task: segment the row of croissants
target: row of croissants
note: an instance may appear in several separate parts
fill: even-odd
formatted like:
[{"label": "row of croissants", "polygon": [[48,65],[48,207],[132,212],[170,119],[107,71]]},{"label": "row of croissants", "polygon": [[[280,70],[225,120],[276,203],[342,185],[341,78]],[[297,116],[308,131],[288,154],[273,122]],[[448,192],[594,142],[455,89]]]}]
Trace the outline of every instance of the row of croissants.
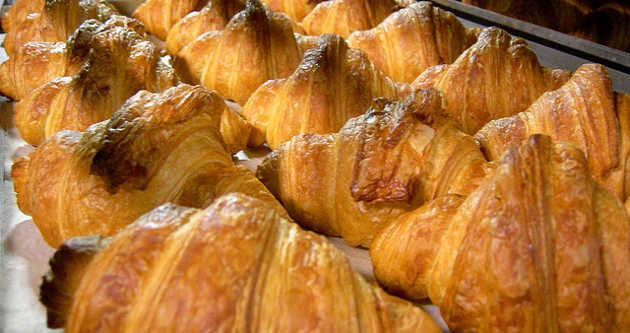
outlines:
[{"label": "row of croissants", "polygon": [[[426,2],[383,0],[147,0],[128,18],[104,0],[17,0],[2,20],[9,60],[0,65],[0,92],[16,100],[14,123],[23,139],[34,147],[29,154],[16,160],[11,171],[19,208],[33,219],[45,241],[57,249],[41,287],[41,300],[47,309],[48,326],[72,332],[303,332],[440,332],[440,328],[417,303],[429,298],[453,332],[630,332],[630,96],[613,90],[605,66],[587,63],[573,72],[542,67],[525,41],[496,28],[467,29],[453,15]],[[319,234],[342,237],[348,245],[368,248],[377,284],[366,281],[335,246]],[[253,174],[232,156],[245,148],[265,145],[272,149]]]},{"label": "row of croissants", "polygon": [[593,41],[601,44],[630,53],[630,2],[626,0],[556,0],[552,1],[542,0],[459,0],[464,3],[502,14],[578,37]]}]

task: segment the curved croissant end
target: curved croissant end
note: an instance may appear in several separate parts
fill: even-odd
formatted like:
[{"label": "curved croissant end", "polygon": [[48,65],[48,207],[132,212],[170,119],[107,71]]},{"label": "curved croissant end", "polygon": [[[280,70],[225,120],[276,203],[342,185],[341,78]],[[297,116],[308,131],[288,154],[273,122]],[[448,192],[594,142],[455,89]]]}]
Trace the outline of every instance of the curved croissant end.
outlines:
[{"label": "curved croissant end", "polygon": [[386,97],[396,99],[407,94],[406,86],[396,84],[376,69],[363,52],[349,48],[343,39],[337,35],[327,34],[320,37],[316,48],[308,50],[296,71],[286,79],[269,81],[256,90],[241,111],[255,129],[256,133],[252,136],[251,145],[261,145],[265,139],[272,150],[299,133],[331,133],[339,130],[348,119],[363,114],[370,106],[374,97]]},{"label": "curved croissant end", "polygon": [[66,63],[66,44],[62,42],[29,42],[22,47],[15,55],[0,65],[0,93],[14,100],[20,100],[27,94],[36,88],[58,76],[64,76],[67,70],[65,67]]},{"label": "curved croissant end", "polygon": [[258,168],[257,176],[282,203],[294,219],[305,227],[330,235],[341,235],[348,244],[368,247],[373,236],[385,225],[400,215],[416,208],[424,202],[449,193],[467,195],[489,171],[488,163],[472,138],[456,129],[451,122],[431,119],[432,115],[438,115],[443,112],[437,91],[430,89],[407,98],[404,102],[378,101],[363,115],[349,120],[339,133],[325,135],[303,134],[294,137],[269,155]]},{"label": "curved croissant end", "polygon": [[[272,332],[315,331],[338,332],[439,332],[439,328],[421,308],[407,301],[388,295],[353,271],[347,258],[322,236],[301,230],[296,224],[289,223],[262,202],[240,194],[231,194],[220,198],[208,208],[202,211],[165,204],[143,216],[120,233],[88,262],[76,268],[82,268],[80,283],[74,288],[65,286],[62,280],[56,285],[48,282],[42,290],[49,313],[58,309],[54,303],[72,303],[59,317],[67,332],[81,332],[99,330],[113,330],[127,332],[148,332],[181,329],[188,331],[251,331]],[[73,247],[88,241],[73,240],[54,256],[59,261],[52,264],[53,270],[81,255],[72,253]],[[56,287],[75,291],[68,295],[54,292]],[[116,286],[117,292],[111,293],[111,286]],[[64,278],[55,276],[51,281]]]},{"label": "curved croissant end", "polygon": [[140,90],[161,91],[179,83],[178,79],[168,57],[161,57],[159,49],[149,41],[146,36],[133,29],[140,22],[120,16],[113,16],[108,23],[101,26],[92,34],[88,44],[87,59],[77,74],[71,77],[56,78],[26,95],[16,106],[15,124],[25,141],[36,146],[47,137],[63,129],[82,131],[92,124],[109,118],[127,99]]},{"label": "curved croissant end", "polygon": [[381,22],[392,13],[403,7],[394,0],[329,0],[318,4],[309,14],[305,16],[301,23],[308,35],[320,35],[326,33],[333,33],[346,38],[354,31],[371,29]]},{"label": "curved croissant end", "polygon": [[524,40],[510,35],[504,31],[491,26],[481,32],[476,43],[459,56],[455,62],[450,65],[427,69],[429,73],[420,75],[412,85],[417,89],[434,87],[444,94],[446,102],[446,112],[460,123],[466,133],[473,134],[490,120],[513,115],[524,110],[544,92],[559,88],[568,78],[570,73],[560,70],[550,70],[542,67]]},{"label": "curved croissant end", "polygon": [[82,22],[88,19],[96,19],[102,22],[106,20],[117,12],[112,5],[103,0],[59,0],[55,1],[35,0],[18,0],[12,5],[7,13],[2,18],[2,27],[6,33],[3,46],[9,57],[13,57],[23,45],[29,42],[58,42],[65,41]]},{"label": "curved croissant end", "polygon": [[182,49],[177,55],[176,66],[187,81],[198,83],[216,91],[224,97],[243,105],[254,91],[267,80],[288,76],[297,66],[301,57],[289,18],[283,14],[272,12],[257,1],[248,1],[245,9],[234,16],[222,31],[212,31],[204,33]]},{"label": "curved croissant end", "polygon": [[116,15],[112,15],[105,23],[90,19],[83,22],[73,33],[66,42],[30,42],[21,47],[15,55],[0,65],[0,92],[16,100],[20,100],[37,88],[57,77],[72,76],[78,73],[80,69],[89,58],[89,54],[94,42],[93,37],[98,34],[107,34],[112,30],[119,29],[132,30],[144,36],[144,28],[139,21]]},{"label": "curved croissant end", "polygon": [[488,158],[495,160],[510,146],[523,140],[533,133],[543,133],[549,135],[555,140],[569,141],[578,145],[586,154],[590,171],[593,177],[621,199],[626,199],[625,183],[629,181],[625,176],[627,159],[630,148],[630,125],[627,119],[630,113],[627,94],[613,94],[611,82],[604,67],[596,64],[588,64],[580,67],[566,84],[556,90],[545,93],[526,110],[514,116],[493,121],[484,126],[475,136]]},{"label": "curved croissant end", "polygon": [[226,112],[232,112],[218,95],[201,87],[181,85],[157,94],[141,91],[129,100],[110,120],[93,125],[84,133],[62,131],[51,137],[29,155],[16,161],[11,172],[20,209],[31,216],[47,242],[55,247],[70,237],[89,234],[111,235],[144,213],[164,202],[174,202],[193,207],[204,207],[220,194],[242,189],[246,193],[279,205],[250,172],[235,168],[221,136],[221,128]]},{"label": "curved croissant end", "polygon": [[365,51],[372,62],[381,70],[395,81],[411,83],[415,79],[426,69],[432,66],[445,63],[450,65],[465,50],[474,43],[477,37],[475,29],[466,29],[453,14],[433,6],[431,2],[419,2],[393,13],[373,29],[353,32],[348,38],[348,46]]},{"label": "curved croissant end", "polygon": [[261,0],[272,10],[284,13],[294,20],[298,22],[302,21],[305,16],[314,9],[316,5],[325,0]]},{"label": "curved croissant end", "polygon": [[539,332],[548,330],[560,332],[574,331],[587,327],[600,332],[619,332],[630,326],[630,264],[630,224],[621,202],[591,179],[583,152],[571,143],[552,143],[548,136],[535,135],[521,145],[512,146],[502,157],[493,176],[464,199],[446,199],[426,205],[404,216],[384,229],[374,240],[370,251],[377,279],[389,289],[414,298],[430,297],[453,331]]}]

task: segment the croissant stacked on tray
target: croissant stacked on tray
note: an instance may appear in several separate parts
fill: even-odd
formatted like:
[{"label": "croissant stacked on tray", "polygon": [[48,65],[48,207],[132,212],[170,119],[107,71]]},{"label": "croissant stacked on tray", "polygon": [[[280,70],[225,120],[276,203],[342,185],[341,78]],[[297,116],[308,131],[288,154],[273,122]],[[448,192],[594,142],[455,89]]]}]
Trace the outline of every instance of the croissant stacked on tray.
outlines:
[{"label": "croissant stacked on tray", "polygon": [[[622,203],[630,194],[626,166],[629,150],[630,96],[613,91],[604,66],[584,65],[574,73],[542,67],[525,41],[496,28],[467,29],[452,15],[428,4],[410,1],[320,0],[147,0],[130,18],[75,14],[67,25],[80,28],[61,37],[13,36],[29,42],[14,51],[0,69],[2,91],[19,100],[15,122],[25,140],[40,146],[15,162],[12,171],[19,209],[31,216],[47,243],[58,248],[40,292],[51,326],[73,331],[319,331],[323,332],[440,331],[434,321],[417,305],[390,295],[353,272],[347,259],[324,238],[299,227],[342,238],[348,245],[368,247],[377,282],[391,292],[415,301],[427,298],[437,305],[452,332],[628,331],[630,327],[630,221]],[[273,150],[253,173],[233,161],[236,151],[265,143]],[[19,22],[39,15],[54,2],[30,4],[20,1],[6,21]],[[144,33],[145,29],[166,42],[164,51]],[[99,2],[58,2],[79,9]],[[175,57],[174,67],[168,65],[165,51]]]},{"label": "croissant stacked on tray", "polygon": [[245,2],[230,0],[211,0],[200,10],[191,12],[176,23],[169,31],[165,40],[167,50],[172,54],[176,54],[184,47],[192,42],[199,36],[207,32],[218,30],[223,30],[227,25],[232,17],[239,12],[245,9]]},{"label": "croissant stacked on tray", "polygon": [[[270,11],[257,1],[248,1],[245,9],[234,16],[223,30],[211,31],[202,34],[179,51],[176,56],[177,67],[188,82],[199,83],[218,92],[224,97],[243,105],[256,88],[268,80],[287,76],[298,66],[301,56],[289,19],[284,15]],[[188,35],[187,31],[176,30],[183,34]]]},{"label": "croissant stacked on tray", "polygon": [[104,22],[112,15],[117,13],[116,9],[110,4],[103,0],[57,0],[53,1],[47,0],[17,0],[2,18],[2,27],[6,34],[2,45],[9,56],[13,57],[25,43],[33,41],[50,42],[65,41],[82,22],[88,19],[97,19]]},{"label": "croissant stacked on tray", "polygon": [[206,3],[216,3],[219,1],[189,0],[178,1],[160,0],[151,0],[143,3],[135,10],[132,16],[137,19],[143,22],[148,30],[154,35],[163,40],[167,38],[168,33],[178,21],[191,12],[203,8]]},{"label": "croissant stacked on tray", "polygon": [[440,308],[442,315],[453,331],[504,332],[578,331],[585,328],[597,332],[626,332],[630,327],[630,238],[629,220],[620,201],[592,179],[584,153],[576,146],[565,142],[552,142],[548,136],[534,135],[521,144],[510,147],[502,157],[490,179],[471,193],[466,199],[445,197],[406,215],[383,230],[373,241],[370,251],[376,277],[386,288],[415,299],[427,297]]},{"label": "croissant stacked on tray", "polygon": [[[268,156],[259,167],[258,176],[283,203],[291,215],[302,224],[331,235],[340,235],[350,244],[368,246],[375,233],[402,213],[389,205],[396,204],[397,208],[414,203],[408,209],[447,193],[469,194],[450,190],[432,191],[433,195],[422,195],[422,190],[434,188],[424,184],[423,177],[430,176],[445,179],[446,189],[455,184],[461,188],[473,188],[480,183],[472,179],[484,176],[488,172],[476,172],[477,177],[454,178],[465,181],[461,183],[447,177],[459,174],[453,170],[467,165],[445,152],[433,153],[434,140],[414,141],[413,149],[391,160],[387,153],[371,147],[366,154],[362,152],[362,142],[375,143],[396,151],[404,132],[394,121],[390,136],[375,136],[378,132],[368,126],[356,126],[364,122],[383,126],[388,123],[384,119],[396,119],[401,109],[416,116],[407,117],[423,125],[447,123],[453,129],[446,139],[468,137],[459,130],[461,124],[451,118],[439,91],[430,88],[418,92],[403,103],[399,102],[382,105],[381,112],[386,118],[368,120],[374,109],[359,117],[349,120],[337,135],[297,135]],[[469,149],[458,147],[453,154],[473,154],[474,158],[464,158],[466,162],[475,161],[481,170],[493,169],[486,159],[495,160],[509,147],[536,133],[549,134],[553,139],[572,142],[585,152],[592,177],[621,200],[627,200],[628,183],[627,168],[630,134],[628,127],[629,98],[625,93],[613,93],[610,80],[601,65],[584,65],[559,89],[545,93],[532,104],[528,110],[511,117],[491,121],[470,140]],[[369,210],[386,209],[388,217],[384,218]],[[414,161],[411,157],[414,153],[424,157]],[[368,165],[375,169],[368,172],[362,170]],[[353,138],[340,144],[338,138]],[[420,171],[431,166],[432,172]],[[435,160],[448,160],[442,165]],[[322,166],[331,164],[337,167],[327,168]],[[424,133],[429,136],[441,131]],[[450,120],[433,121],[442,117]],[[421,131],[413,130],[414,134],[421,135]]]},{"label": "croissant stacked on tray", "polygon": [[465,132],[473,134],[489,121],[512,115],[524,110],[542,94],[547,91],[559,88],[569,78],[569,72],[562,70],[551,70],[541,66],[536,56],[529,48],[525,40],[510,35],[506,32],[491,26],[481,31],[476,42],[459,56],[452,64],[432,67],[423,72],[412,84],[417,89],[433,87],[441,91],[445,98],[445,111],[460,123]]},{"label": "croissant stacked on tray", "polygon": [[104,23],[92,19],[84,21],[73,33],[66,42],[37,42],[31,41],[26,43],[12,56],[0,66],[0,75],[3,79],[0,83],[0,92],[5,95],[15,100],[20,100],[29,95],[33,90],[57,77],[76,75],[89,58],[89,55],[95,35],[106,33],[114,29],[129,29],[143,35],[144,31],[140,22],[119,16],[115,16]]},{"label": "croissant stacked on tray", "polygon": [[269,155],[258,168],[257,176],[284,205],[290,214],[305,227],[333,236],[342,236],[349,245],[368,246],[376,232],[403,213],[413,210],[425,202],[448,193],[467,195],[492,168],[488,163],[472,137],[461,132],[451,120],[441,118],[440,114],[444,113],[439,92],[428,88],[401,101],[379,100],[363,115],[349,120],[339,132],[334,134],[302,134],[294,137]]},{"label": "croissant stacked on tray", "polygon": [[626,184],[630,184],[630,172],[627,168],[630,146],[630,97],[623,93],[613,92],[610,80],[603,65],[588,64],[580,67],[573,75],[570,80],[559,89],[545,93],[526,110],[513,116],[492,121],[485,125],[475,136],[488,158],[497,160],[506,149],[535,133],[544,133],[556,140],[573,142],[585,153],[590,171],[594,178],[622,200],[628,197],[630,189]]},{"label": "croissant stacked on tray", "polygon": [[47,243],[55,247],[73,236],[98,234],[107,236],[112,235],[144,213],[165,202],[172,202],[191,207],[204,207],[222,193],[238,191],[275,203],[274,199],[248,170],[234,166],[230,153],[242,148],[246,142],[242,140],[249,129],[247,123],[239,115],[229,108],[217,94],[198,86],[181,85],[159,93],[140,92],[128,100],[110,120],[95,124],[84,132],[60,131],[27,156],[17,160],[11,170],[20,210],[32,216]]},{"label": "croissant stacked on tray", "polygon": [[[167,57],[163,57],[159,49],[146,37],[141,23],[133,19],[115,15],[103,24],[92,20],[84,22],[67,43],[27,43],[16,56],[4,63],[0,72],[7,81],[2,85],[11,87],[22,98],[16,105],[15,124],[24,140],[33,145],[39,145],[46,138],[63,129],[82,131],[92,124],[109,118],[127,99],[140,90],[161,91],[177,84],[179,80]],[[27,79],[34,70],[47,74],[36,79]],[[47,78],[56,75],[69,75],[55,77],[46,82]],[[43,84],[33,90],[37,84]]]},{"label": "croissant stacked on tray", "polygon": [[255,129],[255,133],[251,137],[250,144],[256,146],[266,141],[270,148],[275,148],[299,133],[328,133],[337,131],[348,119],[364,113],[371,103],[373,98],[380,97],[398,98],[409,93],[409,87],[396,83],[376,69],[363,52],[348,47],[345,41],[337,35],[325,34],[320,37],[316,47],[308,50],[299,66],[288,78],[268,81],[258,88],[243,107],[242,112]]},{"label": "croissant stacked on tray", "polygon": [[311,12],[319,3],[326,1],[327,0],[261,0],[271,9],[280,12],[284,13],[290,17],[297,22],[301,22],[305,16]]},{"label": "croissant stacked on tray", "polygon": [[[336,0],[332,1],[325,1],[317,6],[303,19],[301,23],[307,33],[311,35],[318,35],[326,33],[335,33],[345,38],[354,31],[370,29],[377,25],[391,14],[402,8],[401,4],[394,0]],[[404,1],[403,5],[410,4],[415,1]]]},{"label": "croissant stacked on tray", "polygon": [[48,306],[49,316],[55,327],[65,327],[67,332],[105,331],[148,332],[170,330],[197,332],[209,331],[258,332],[322,331],[331,332],[440,332],[438,326],[418,307],[407,301],[388,295],[379,288],[368,283],[352,269],[346,257],[323,237],[303,230],[286,220],[262,201],[238,194],[231,194],[220,198],[203,211],[166,204],[143,216],[112,239],[106,241],[93,238],[75,238],[63,245],[52,260],[52,275],[48,276],[42,287],[42,300]]},{"label": "croissant stacked on tray", "polygon": [[348,37],[348,43],[350,47],[361,49],[366,52],[370,60],[381,70],[395,81],[410,83],[427,68],[444,63],[449,64],[455,61],[460,54],[474,43],[478,33],[478,29],[466,29],[456,18],[453,14],[435,7],[429,2],[418,2],[396,12],[389,16],[373,29],[352,32]]}]

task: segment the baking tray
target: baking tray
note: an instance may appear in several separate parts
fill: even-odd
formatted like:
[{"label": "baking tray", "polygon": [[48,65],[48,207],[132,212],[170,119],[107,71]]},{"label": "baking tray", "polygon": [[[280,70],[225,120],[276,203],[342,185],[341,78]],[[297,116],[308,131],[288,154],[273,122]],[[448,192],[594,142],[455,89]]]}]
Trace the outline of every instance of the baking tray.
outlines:
[{"label": "baking tray", "polygon": [[[38,289],[42,276],[48,269],[48,261],[54,252],[42,239],[37,229],[28,216],[21,213],[17,207],[10,174],[12,161],[19,155],[25,154],[28,150],[13,126],[13,110],[11,102],[0,97],[0,157],[2,161],[2,182],[0,193],[2,223],[0,225],[0,314],[0,332],[57,332],[62,331],[46,329],[45,310],[38,300]],[[482,27],[495,25],[527,40],[543,66],[554,68],[562,68],[574,71],[582,64],[592,62],[601,63],[607,67],[615,90],[630,93],[630,55],[614,49],[481,9],[450,0],[433,0],[435,4],[454,13],[466,27]],[[331,242],[346,253],[354,268],[368,279],[373,279],[371,263],[366,250],[349,247],[339,238],[330,238]],[[237,154],[243,164],[253,169],[264,155],[259,151]],[[125,14],[129,15],[142,0],[117,0],[112,2]],[[439,318],[439,312],[435,306],[422,305],[435,318]],[[6,59],[6,53],[0,48],[0,63]],[[4,39],[4,35],[0,35],[0,41]]]}]

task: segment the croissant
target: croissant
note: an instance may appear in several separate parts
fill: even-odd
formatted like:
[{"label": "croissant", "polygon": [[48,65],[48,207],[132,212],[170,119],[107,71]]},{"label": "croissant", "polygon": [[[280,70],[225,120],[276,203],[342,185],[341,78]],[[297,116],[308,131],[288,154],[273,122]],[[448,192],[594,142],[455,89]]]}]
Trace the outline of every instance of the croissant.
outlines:
[{"label": "croissant", "polygon": [[402,6],[416,1],[404,1],[402,5],[394,0],[329,0],[320,3],[307,15],[304,18],[301,23],[306,32],[310,35],[320,35],[326,33],[333,33],[346,38],[354,31],[371,29],[388,17],[392,13],[402,8]]},{"label": "croissant", "polygon": [[175,23],[169,31],[166,37],[166,48],[170,54],[176,54],[183,48],[190,43],[194,41],[197,37],[206,32],[218,30],[223,30],[227,25],[232,17],[245,8],[245,2],[238,0],[209,0],[201,10],[191,12]]},{"label": "croissant", "polygon": [[337,134],[302,134],[294,137],[267,156],[258,167],[257,176],[284,205],[291,216],[304,227],[332,236],[341,235],[348,244],[368,247],[373,237],[382,227],[402,214],[418,207],[424,202],[449,193],[465,195],[473,190],[491,169],[472,137],[461,132],[449,121],[431,118],[441,113],[441,102],[438,92],[428,88],[400,102],[379,100],[363,115],[349,120]]},{"label": "croissant", "polygon": [[202,9],[208,2],[212,2],[212,0],[180,0],[176,1],[166,0],[149,0],[139,5],[131,16],[143,22],[149,32],[161,39],[165,40],[169,31],[178,21],[191,12]]},{"label": "croissant", "polygon": [[50,326],[65,327],[66,332],[109,331],[136,332],[171,331],[194,332],[286,332],[309,331],[342,332],[440,332],[439,328],[421,308],[407,301],[388,295],[379,288],[366,282],[359,274],[353,271],[346,257],[322,236],[301,230],[297,225],[287,222],[264,202],[236,193],[220,197],[208,208],[200,210],[168,204],[157,208],[139,219],[109,241],[97,238],[74,238],[64,244],[51,260],[51,271],[42,284],[41,300],[48,308],[48,322]]},{"label": "croissant", "polygon": [[2,18],[2,27],[6,34],[3,42],[3,46],[8,56],[13,57],[26,42],[37,41],[48,42],[65,41],[82,22],[88,19],[96,19],[102,22],[117,13],[116,9],[110,4],[103,0],[57,0],[53,1],[41,0],[16,0]]},{"label": "croissant", "polygon": [[280,12],[284,13],[290,17],[294,20],[299,22],[320,3],[326,0],[261,0],[271,9]]},{"label": "croissant", "polygon": [[306,51],[303,59],[296,71],[287,78],[268,81],[254,92],[242,109],[242,113],[255,129],[250,144],[256,146],[266,141],[272,150],[298,133],[330,133],[339,130],[348,119],[363,114],[375,97],[399,98],[408,93],[408,87],[396,84],[376,69],[362,51],[349,48],[343,39],[337,35],[325,34],[318,39],[317,47]]},{"label": "croissant", "polygon": [[584,155],[578,147],[566,142],[552,142],[548,136],[534,135],[521,145],[512,146],[502,157],[493,175],[465,199],[443,197],[403,216],[382,230],[373,241],[370,251],[376,277],[386,288],[417,300],[427,296],[440,308],[440,312],[452,331],[479,332],[575,332],[586,329],[595,332],[625,332],[630,326],[630,222],[621,202],[591,179]]},{"label": "croissant", "polygon": [[159,49],[148,40],[146,36],[133,29],[141,23],[132,19],[120,16],[112,16],[108,22],[94,32],[89,41],[90,48],[85,62],[75,76],[58,77],[39,87],[24,97],[15,107],[15,124],[23,139],[30,144],[39,145],[46,138],[63,129],[82,131],[92,124],[109,118],[118,107],[139,90],[161,91],[178,83],[178,78],[167,57],[161,57]]},{"label": "croissant", "polygon": [[18,101],[40,86],[60,76],[72,76],[78,73],[82,66],[88,59],[92,45],[98,42],[94,35],[102,35],[117,34],[116,30],[132,30],[139,34],[144,34],[144,28],[139,21],[128,19],[121,16],[114,15],[109,19],[104,24],[92,19],[84,21],[73,33],[66,42],[31,42],[27,43],[7,61],[0,65],[0,92]]},{"label": "croissant", "polygon": [[[284,210],[246,167],[235,167],[228,149],[240,140],[243,144],[247,141],[246,122],[239,123],[240,116],[230,109],[217,94],[198,86],[179,85],[160,93],[140,92],[128,100],[109,120],[92,125],[84,132],[62,131],[51,137],[29,155],[16,160],[11,171],[19,208],[32,217],[46,242],[55,247],[73,236],[94,234],[111,235],[143,214],[164,202],[172,202],[191,207],[205,207],[216,197],[224,193],[239,191],[273,203],[280,210]],[[235,132],[246,139],[233,137]]]},{"label": "croissant", "polygon": [[512,145],[535,133],[543,133],[549,135],[555,140],[571,141],[577,145],[585,152],[592,177],[624,201],[630,194],[630,177],[626,168],[630,154],[630,97],[622,93],[614,93],[606,70],[603,66],[595,64],[586,64],[579,68],[567,83],[557,90],[545,93],[525,111],[513,116],[492,121],[482,128],[475,136],[488,158],[494,160]]},{"label": "croissant", "polygon": [[393,13],[377,26],[369,30],[352,32],[348,38],[348,46],[365,51],[374,65],[395,81],[410,83],[429,67],[445,63],[452,63],[466,49],[474,43],[477,36],[477,30],[465,28],[452,13],[434,7],[432,3],[423,1],[412,5]]},{"label": "croissant", "polygon": [[243,105],[254,91],[267,80],[288,76],[297,66],[302,58],[289,19],[283,14],[272,12],[257,1],[248,1],[245,9],[234,16],[223,30],[204,33],[182,49],[177,55],[175,65],[188,82],[199,83],[218,92],[222,96]]},{"label": "croissant", "polygon": [[569,72],[562,70],[551,70],[541,67],[536,57],[523,39],[511,36],[507,32],[491,26],[483,30],[474,44],[458,57],[453,64],[429,68],[411,84],[417,89],[433,86],[444,94],[446,102],[445,111],[459,122],[466,133],[473,134],[489,121],[512,115],[524,110],[544,92],[559,88],[569,77]]}]

